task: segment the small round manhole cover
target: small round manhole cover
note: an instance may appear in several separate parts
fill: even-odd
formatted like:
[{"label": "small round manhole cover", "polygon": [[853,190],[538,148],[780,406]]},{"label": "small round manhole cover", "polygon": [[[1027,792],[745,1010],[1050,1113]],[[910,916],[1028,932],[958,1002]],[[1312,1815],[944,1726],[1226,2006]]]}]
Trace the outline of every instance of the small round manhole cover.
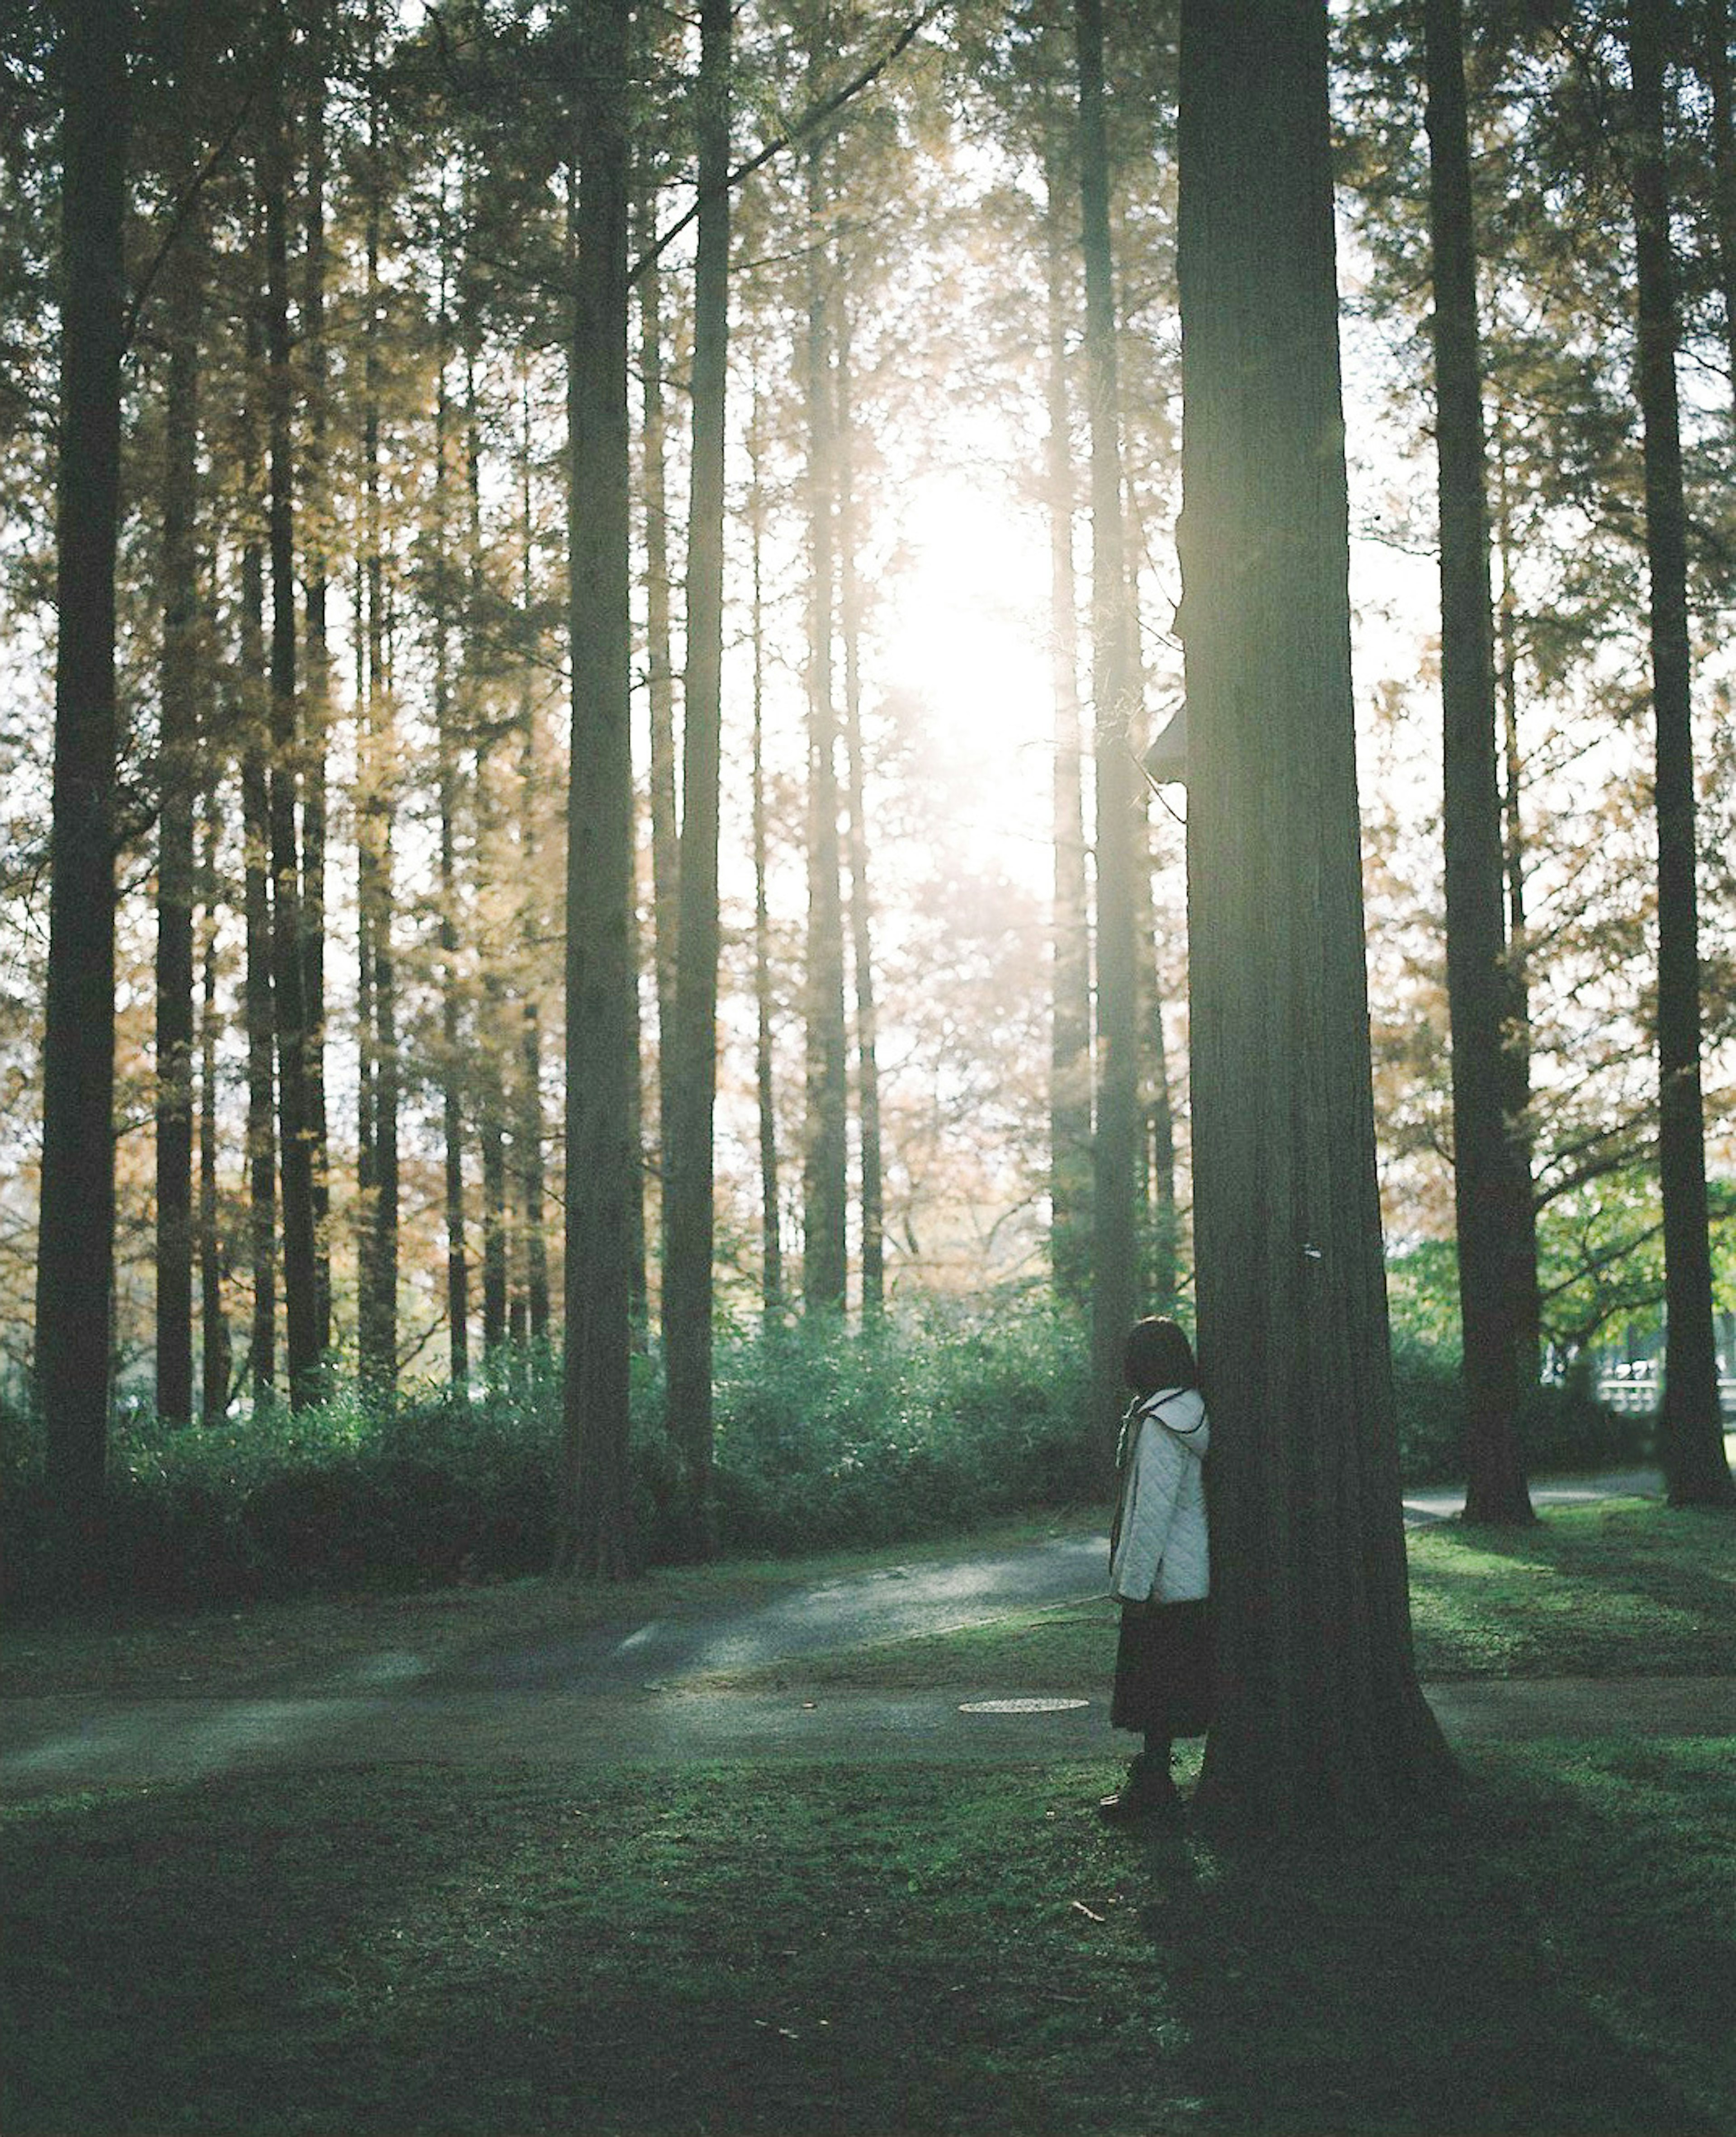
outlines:
[{"label": "small round manhole cover", "polygon": [[988,1700],[963,1703],[958,1711],[969,1714],[1019,1715],[1051,1713],[1085,1708],[1091,1703],[1084,1698],[1030,1696]]}]

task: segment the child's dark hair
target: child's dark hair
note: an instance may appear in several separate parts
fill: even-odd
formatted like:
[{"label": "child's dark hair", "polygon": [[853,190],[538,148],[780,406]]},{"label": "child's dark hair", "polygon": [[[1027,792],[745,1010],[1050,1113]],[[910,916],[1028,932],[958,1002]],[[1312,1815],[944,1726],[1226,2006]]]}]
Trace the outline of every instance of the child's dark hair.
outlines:
[{"label": "child's dark hair", "polygon": [[1194,1389],[1199,1385],[1199,1370],[1191,1344],[1184,1331],[1173,1318],[1152,1315],[1140,1319],[1129,1333],[1124,1350],[1123,1367],[1126,1385],[1135,1393],[1145,1396],[1168,1388]]}]

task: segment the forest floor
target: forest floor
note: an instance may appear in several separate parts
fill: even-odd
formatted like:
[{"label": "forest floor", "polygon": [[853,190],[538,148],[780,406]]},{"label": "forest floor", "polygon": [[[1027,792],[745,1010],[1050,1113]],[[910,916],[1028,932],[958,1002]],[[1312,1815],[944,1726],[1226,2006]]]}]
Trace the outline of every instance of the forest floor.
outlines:
[{"label": "forest floor", "polygon": [[[0,1813],[0,2020],[7,2137],[92,2132],[377,2133],[768,2134],[1208,2132],[1208,2137],[1670,2137],[1736,2130],[1736,1583],[1727,1520],[1629,1499],[1563,1507],[1519,1535],[1431,1525],[1410,1537],[1419,1658],[1470,1784],[1456,1808],[1403,1818],[1349,1847],[1275,1848],[1204,1828],[1131,1835],[1101,1827],[1091,1805],[1118,1771],[1103,1708],[1114,1632],[1087,1525],[1030,1524],[975,1543],[970,1565],[1011,1564],[1013,1597],[980,1586],[936,1627],[960,1546],[664,1577],[625,1601],[703,1625],[784,1625],[818,1597],[831,1644],[798,1657],[690,1641],[681,1672],[583,1692],[572,1666],[659,1623],[574,1622],[571,1594],[540,1583],[464,1611],[405,1597],[355,1605],[375,1636],[325,1659],[346,1682],[193,1697],[158,1648],[130,1654],[131,1696],[64,1690],[3,1702],[12,1754],[90,1738],[102,1715],[131,1724],[90,1769],[53,1757],[12,1774]],[[1045,1608],[1028,1584],[1034,1565],[1090,1550],[1086,1584]],[[960,1713],[981,1695],[1088,1700],[1053,1715]],[[737,1716],[732,1737],[646,1736],[682,1711]],[[407,1645],[386,1603],[424,1604],[439,1640]],[[838,1598],[874,1599],[867,1639],[840,1638]],[[283,1618],[277,1631],[303,1672],[317,1656]],[[21,1743],[22,1716],[61,1722]]]}]

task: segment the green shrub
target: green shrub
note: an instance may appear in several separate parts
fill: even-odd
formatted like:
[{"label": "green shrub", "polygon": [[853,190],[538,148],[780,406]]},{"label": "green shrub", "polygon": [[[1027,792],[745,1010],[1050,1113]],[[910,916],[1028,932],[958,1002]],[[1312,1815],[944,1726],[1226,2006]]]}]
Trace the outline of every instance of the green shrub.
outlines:
[{"label": "green shrub", "polygon": [[[722,1552],[788,1552],[941,1535],[1034,1505],[1108,1505],[1111,1487],[1091,1415],[1087,1331],[1077,1317],[1030,1304],[994,1311],[935,1304],[900,1311],[866,1331],[833,1322],[719,1335],[716,1355],[716,1449],[712,1522],[703,1537],[681,1524],[678,1468],[664,1431],[661,1372],[654,1358],[635,1359],[630,1455],[638,1550],[654,1561]],[[272,1404],[208,1432],[129,1411],[113,1433],[105,1577],[111,1593],[177,1606],[338,1586],[407,1585],[517,1575],[547,1566],[555,1550],[562,1430],[558,1362],[547,1356],[518,1360],[466,1403],[445,1390],[372,1404],[351,1389],[300,1414]],[[1402,1473],[1412,1486],[1462,1474],[1463,1401],[1454,1352],[1403,1331],[1393,1342]],[[39,1436],[22,1403],[0,1395],[0,1516],[6,1594],[13,1599],[46,1594],[53,1574]],[[1637,1461],[1647,1453],[1650,1426],[1542,1389],[1522,1424],[1529,1460],[1539,1469]]]}]

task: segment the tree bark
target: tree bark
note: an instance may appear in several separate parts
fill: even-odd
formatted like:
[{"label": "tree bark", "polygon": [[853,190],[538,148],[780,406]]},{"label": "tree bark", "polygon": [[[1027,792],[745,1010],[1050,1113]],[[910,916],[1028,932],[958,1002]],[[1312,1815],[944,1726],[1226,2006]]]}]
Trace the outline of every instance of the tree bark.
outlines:
[{"label": "tree bark", "polygon": [[1058,1296],[1081,1306],[1088,1299],[1091,1263],[1092,1088],[1090,927],[1078,682],[1077,601],[1073,547],[1076,491],[1067,380],[1067,219],[1072,203],[1057,124],[1049,122],[1044,137],[1047,354],[1045,468],[1051,565],[1051,659],[1053,694],[1052,991],[1049,1109],[1052,1271]]},{"label": "tree bark", "polygon": [[753,935],[756,1020],[756,1073],[761,1193],[761,1311],[767,1326],[780,1322],[785,1303],[778,1149],[774,1077],[774,1042],[768,888],[768,834],[764,757],[765,640],[763,571],[766,503],[763,475],[763,417],[756,384],[748,439],[751,473],[748,509],[751,575],[751,636],[752,653],[751,833],[755,888]]},{"label": "tree bark", "polygon": [[312,1147],[308,1107],[308,1027],[304,985],[304,952],[298,834],[297,618],[293,508],[294,462],[287,246],[288,126],[281,95],[289,46],[285,0],[275,0],[272,21],[277,54],[270,76],[260,174],[266,248],[265,343],[269,470],[268,539],[272,603],[270,689],[271,749],[269,808],[272,879],[274,1004],[276,1028],[286,1361],[292,1409],[300,1409],[318,1400],[320,1375]]},{"label": "tree bark", "polygon": [[165,334],[168,347],[160,572],[163,603],[160,680],[155,1051],[156,1076],[156,1408],[160,1419],[180,1424],[192,1414],[193,1260],[194,821],[199,745],[197,535],[200,324],[203,304],[203,224],[196,205],[181,230],[166,265]]},{"label": "tree bark", "polygon": [[331,715],[328,606],[328,356],[325,326],[327,149],[324,0],[307,0],[306,197],[301,331],[306,398],[304,480],[309,509],[303,537],[305,680],[302,698],[303,746],[302,878],[304,1005],[307,1020],[307,1100],[315,1243],[317,1349],[323,1357],[332,1341],[329,1137],[324,1058],[326,1029],[325,941],[328,825],[328,747]]},{"label": "tree bark", "polygon": [[1679,336],[1665,158],[1665,71],[1668,0],[1628,0],[1627,35],[1632,101],[1631,188],[1634,205],[1638,338],[1636,393],[1642,416],[1651,661],[1656,744],[1656,797],[1658,855],[1657,1043],[1660,1079],[1659,1169],[1663,1212],[1667,1354],[1660,1422],[1661,1452],[1670,1504],[1736,1505],[1736,1488],[1724,1454],[1714,1334],[1700,1060],[1701,1020],[1697,905],[1697,860],[1685,509],[1675,359]]},{"label": "tree bark", "polygon": [[863,1317],[878,1317],[884,1308],[884,1204],[876,1009],[862,718],[861,651],[863,596],[856,555],[858,533],[855,505],[850,317],[847,301],[840,304],[836,368],[839,615],[844,655],[844,737],[848,796],[848,854],[850,884],[850,928],[856,1014],[860,1176],[860,1292]]},{"label": "tree bark", "polygon": [[[640,444],[644,532],[644,581],[646,614],[646,690],[649,751],[648,783],[651,843],[653,963],[658,1029],[658,1142],[660,1175],[668,1182],[671,1082],[677,1051],[675,1030],[679,905],[678,774],[673,659],[661,274],[654,264],[639,280],[637,289],[642,416]],[[641,252],[654,240],[656,188],[649,160],[644,171],[644,197],[639,203]],[[664,1254],[667,1258],[667,1206],[662,1211]]]},{"label": "tree bark", "polygon": [[[528,1332],[532,1343],[545,1344],[550,1330],[550,1289],[545,1210],[546,1173],[542,1092],[542,1015],[534,976],[542,937],[544,904],[537,805],[541,781],[534,671],[527,666],[520,703],[520,870],[523,899],[520,917],[520,945],[525,981],[521,1039],[521,1093],[518,1132],[523,1188]],[[535,548],[531,488],[532,443],[528,370],[521,377],[520,514],[523,559],[522,598],[526,619],[532,614],[535,585]]]},{"label": "tree bark", "polygon": [[1426,0],[1424,10],[1440,541],[1447,960],[1452,1067],[1455,1200],[1466,1423],[1467,1521],[1519,1526],[1534,1521],[1519,1437],[1519,1271],[1514,1267],[1531,1200],[1530,1180],[1507,1112],[1506,1030],[1516,1008],[1504,937],[1502,826],[1496,770],[1496,707],[1474,229],[1461,0]]},{"label": "tree bark", "polygon": [[[255,1404],[275,1389],[277,1248],[275,1035],[270,815],[270,728],[265,650],[265,572],[263,548],[250,523],[241,549],[239,635],[246,965],[244,1004],[248,1067],[247,1166],[249,1257],[253,1292],[247,1370]],[[250,304],[246,331],[248,379],[241,418],[241,486],[251,508],[262,502],[263,473],[254,410],[262,345],[257,304]]]},{"label": "tree bark", "polygon": [[805,372],[810,568],[808,644],[809,803],[806,1082],[804,1165],[803,1302],[809,1312],[843,1312],[846,1302],[847,1057],[833,645],[835,571],[833,516],[835,489],[830,301],[831,254],[823,146],[816,142],[808,156],[809,250]]},{"label": "tree bark", "polygon": [[1510,1249],[1515,1283],[1515,1343],[1521,1388],[1534,1389],[1540,1384],[1542,1367],[1541,1305],[1531,1104],[1532,1040],[1525,886],[1526,858],[1521,802],[1523,763],[1520,739],[1518,669],[1510,501],[1505,449],[1497,423],[1497,548],[1501,570],[1501,589],[1497,610],[1498,679],[1500,697],[1504,771],[1501,793],[1506,909],[1506,954],[1513,1016],[1504,1035],[1504,1112],[1527,1189],[1518,1217],[1518,1236]]},{"label": "tree bark", "polygon": [[1104,1444],[1111,1443],[1122,1394],[1121,1348],[1139,1308],[1136,1202],[1140,1145],[1135,859],[1137,780],[1135,726],[1140,717],[1136,630],[1129,596],[1123,517],[1115,313],[1108,208],[1108,163],[1103,100],[1104,40],[1102,0],[1076,0],[1075,26],[1079,97],[1079,158],[1086,294],[1086,336],[1091,443],[1092,553],[1092,694],[1095,733],[1097,932],[1097,1078],[1092,1193],[1092,1318],[1095,1415]]},{"label": "tree bark", "polygon": [[701,1541],[706,1541],[712,1452],[712,1358],[714,1213],[714,1119],[717,1041],[718,895],[728,280],[731,0],[700,0],[701,55],[696,91],[698,204],[693,373],[693,444],[688,560],[683,778],[673,1043],[665,1087],[664,1326],[669,1437],[682,1461],[687,1517]]},{"label": "tree bark", "polygon": [[1375,1161],[1349,657],[1348,517],[1338,357],[1325,0],[1183,0],[1180,56],[1179,268],[1183,331],[1184,644],[1190,747],[1188,831],[1195,1233],[1200,1362],[1213,1419],[1213,1550],[1218,1630],[1217,1712],[1207,1748],[1204,1803],[1283,1827],[1347,1820],[1447,1785],[1452,1764],[1416,1680],[1412,1655]]},{"label": "tree bark", "polygon": [[573,327],[569,366],[569,630],[572,704],[567,893],[567,1163],[562,1567],[591,1578],[621,1578],[629,1569],[632,1496],[628,1458],[631,1308],[628,1206],[637,1185],[631,1106],[634,974],[629,948],[632,896],[633,786],[630,747],[630,479],[627,394],[628,0],[576,0],[581,49],[581,171]]},{"label": "tree bark", "polygon": [[217,1000],[217,847],[221,820],[215,769],[212,766],[205,801],[205,835],[201,870],[201,892],[204,909],[200,960],[201,976],[198,1188],[198,1249],[201,1297],[201,1423],[208,1429],[221,1424],[226,1419],[233,1369],[232,1346],[224,1297],[226,1263],[220,1211],[217,1050],[221,1026]]},{"label": "tree bark", "polygon": [[[382,362],[380,347],[382,200],[381,90],[377,50],[368,56],[368,114],[365,169],[365,294],[362,468],[367,694],[357,806],[357,899],[369,959],[364,1010],[371,1025],[363,1054],[368,1071],[364,1128],[369,1146],[366,1191],[359,1197],[357,1370],[364,1386],[389,1395],[396,1381],[399,1168],[398,1156],[399,1068],[396,1028],[393,815],[397,778],[393,683],[387,645],[386,536],[381,488]],[[370,37],[378,32],[371,14]]]},{"label": "tree bark", "polygon": [[49,954],[43,1059],[43,1135],[35,1333],[35,1386],[46,1431],[46,1477],[68,1584],[94,1580],[100,1548],[107,1447],[114,1266],[114,803],[116,739],[114,579],[119,506],[120,375],[125,294],[123,226],[126,173],[130,12],[120,1],[100,9],[61,0],[56,49],[65,106],[62,141],[61,445],[56,524],[56,650]]},{"label": "tree bark", "polygon": [[1141,1039],[1140,1105],[1143,1173],[1146,1186],[1144,1210],[1145,1240],[1140,1267],[1144,1291],[1153,1311],[1169,1312],[1174,1307],[1179,1280],[1179,1227],[1177,1195],[1174,1122],[1165,1025],[1159,928],[1154,891],[1148,804],[1140,821],[1135,879],[1139,936],[1139,1019]]},{"label": "tree bark", "polygon": [[452,355],[445,260],[443,250],[439,309],[440,344],[436,382],[434,524],[435,612],[430,619],[434,635],[434,699],[438,785],[442,1118],[444,1226],[445,1235],[449,1376],[453,1389],[463,1398],[468,1391],[469,1373],[468,1256],[464,1151],[462,1005],[459,966],[457,821],[459,805],[459,748],[453,718],[450,633],[446,589],[450,566],[450,403],[446,376]]}]

